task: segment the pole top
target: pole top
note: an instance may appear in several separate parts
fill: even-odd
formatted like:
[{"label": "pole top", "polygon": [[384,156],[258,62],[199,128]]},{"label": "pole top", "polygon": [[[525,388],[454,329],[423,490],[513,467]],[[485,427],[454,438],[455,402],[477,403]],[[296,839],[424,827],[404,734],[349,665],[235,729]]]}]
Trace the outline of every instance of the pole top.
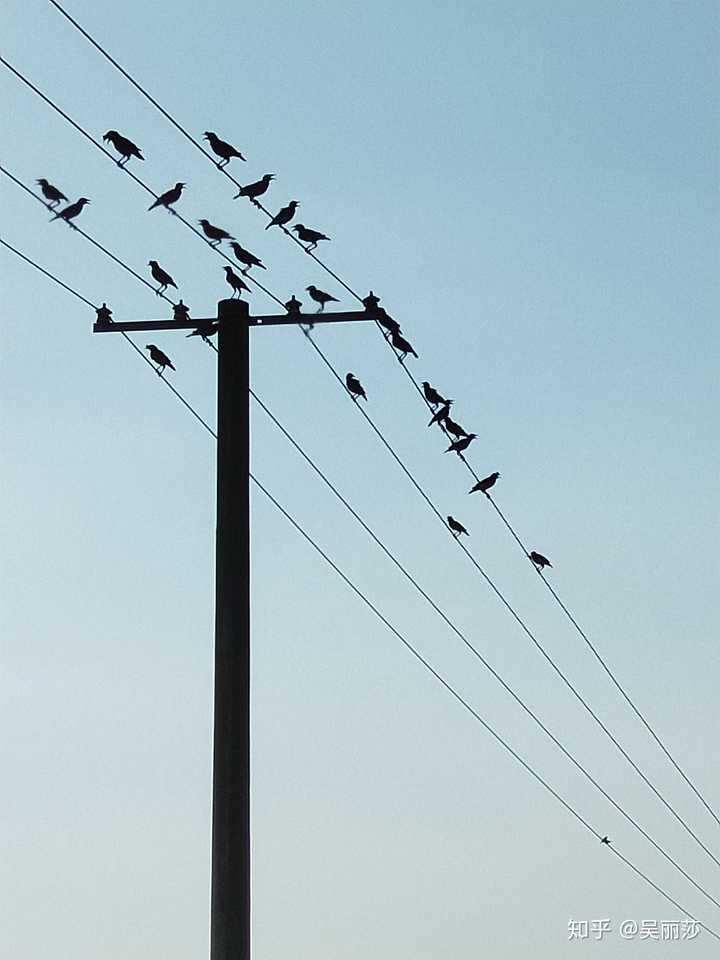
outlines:
[{"label": "pole top", "polygon": [[224,319],[247,319],[249,316],[249,303],[241,299],[234,299],[228,298],[218,302],[217,309],[217,316],[219,320]]}]

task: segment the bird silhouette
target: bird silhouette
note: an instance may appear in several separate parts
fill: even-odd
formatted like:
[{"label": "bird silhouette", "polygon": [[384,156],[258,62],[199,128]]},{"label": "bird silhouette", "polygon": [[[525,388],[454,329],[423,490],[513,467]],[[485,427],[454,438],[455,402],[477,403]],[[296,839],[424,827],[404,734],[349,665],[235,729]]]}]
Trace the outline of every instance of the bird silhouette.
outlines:
[{"label": "bird silhouette", "polygon": [[325,240],[329,242],[330,238],[319,232],[306,227],[299,223],[290,228],[298,234],[299,240],[303,243],[308,243],[309,245],[306,249],[308,252],[316,248],[319,241]]},{"label": "bird silhouette", "polygon": [[426,399],[431,405],[436,406],[440,404],[452,403],[454,401],[449,401],[442,397],[427,381],[423,381],[422,384],[424,395]]},{"label": "bird silhouette", "polygon": [[138,146],[130,140],[114,130],[109,130],[103,137],[104,142],[110,142],[118,153],[121,155],[121,159],[117,161],[119,167],[123,167],[132,156],[144,161],[144,159]]},{"label": "bird silhouette", "polygon": [[252,266],[257,266],[264,270],[267,269],[259,258],[244,248],[237,242],[233,241],[230,245],[238,261],[245,265],[245,269],[241,271],[245,275]]},{"label": "bird silhouette", "polygon": [[86,198],[82,197],[73,203],[70,204],[57,213],[51,218],[51,222],[57,219],[61,219],[68,223],[68,225],[76,229],[70,221],[80,214],[84,206],[91,202]]},{"label": "bird silhouette", "polygon": [[241,292],[243,289],[249,291],[249,287],[245,283],[233,270],[229,265],[224,267],[227,283],[232,287],[233,291],[231,298],[237,293],[239,298],[241,296]]},{"label": "bird silhouette", "polygon": [[453,532],[453,534],[456,539],[462,534],[469,536],[468,532],[463,525],[456,520],[450,515],[448,515],[447,518],[448,525]]},{"label": "bird silhouette", "polygon": [[[158,207],[162,206],[168,209],[180,199],[182,192],[186,184],[181,182],[177,182],[174,187],[161,194],[148,209],[148,212]],[[171,210],[170,212],[175,212]]]},{"label": "bird silhouette", "polygon": [[489,496],[487,492],[496,482],[500,476],[500,472],[494,472],[476,483],[468,493],[477,492],[483,492]]},{"label": "bird silhouette", "polygon": [[377,310],[377,321],[380,325],[387,333],[382,334],[387,340],[388,334],[399,335],[401,331],[399,323],[387,314],[383,307],[379,307]]},{"label": "bird silhouette", "polygon": [[306,289],[312,299],[320,305],[317,313],[322,312],[326,303],[331,302],[339,302],[335,297],[317,288],[313,285],[309,285]]},{"label": "bird silhouette", "polygon": [[220,244],[222,240],[230,240],[235,239],[226,231],[219,227],[215,226],[205,219],[201,219],[197,222],[200,224],[205,235],[209,239],[211,247],[216,247]]},{"label": "bird silhouette", "polygon": [[290,221],[294,217],[299,201],[292,200],[276,214],[266,226],[266,230],[275,225],[279,226],[283,226]]},{"label": "bird silhouette", "polygon": [[190,319],[190,310],[188,306],[184,304],[183,300],[181,298],[178,303],[173,305],[173,319],[177,321],[186,321]]},{"label": "bird silhouette", "polygon": [[151,268],[151,272],[152,276],[159,285],[158,289],[155,291],[157,295],[163,294],[169,285],[177,289],[177,286],[172,277],[154,260],[150,260],[148,264]]},{"label": "bird silhouette", "polygon": [[224,141],[213,132],[209,131],[205,131],[204,138],[208,141],[211,148],[214,153],[222,159],[216,164],[221,169],[228,164],[233,157],[237,157],[245,162],[246,158],[230,144]]},{"label": "bird silhouette", "polygon": [[260,206],[257,202],[256,198],[262,195],[266,192],[270,185],[271,180],[275,178],[275,174],[265,174],[260,180],[241,187],[238,193],[233,199],[237,199],[241,197],[248,197],[256,206]]},{"label": "bird silhouette", "polygon": [[469,435],[462,427],[448,416],[446,416],[444,426],[448,433],[457,438],[464,437],[468,437]]},{"label": "bird silhouette", "polygon": [[418,356],[409,342],[400,335],[400,333],[396,332],[391,334],[391,339],[390,341],[395,349],[401,353],[400,360],[402,361],[408,354],[412,354],[416,359]]},{"label": "bird silhouette", "polygon": [[607,836],[603,836],[605,837],[601,838],[601,843],[606,845],[610,845],[612,842]]},{"label": "bird silhouette", "polygon": [[453,451],[460,455],[478,435],[471,433],[451,443],[445,452]]},{"label": "bird silhouette", "polygon": [[428,424],[429,427],[436,423],[440,424],[443,421],[449,419],[450,407],[453,401],[449,401],[445,401],[443,406],[436,411]]},{"label": "bird silhouette", "polygon": [[345,382],[348,390],[353,397],[363,397],[367,402],[367,397],[363,386],[352,372],[347,373]]},{"label": "bird silhouette", "polygon": [[57,188],[51,184],[44,178],[41,178],[35,181],[41,187],[41,191],[45,197],[49,202],[47,205],[49,210],[54,210],[61,200],[67,200],[67,197]]},{"label": "bird silhouette", "polygon": [[196,336],[200,336],[205,342],[209,343],[209,338],[217,333],[219,325],[217,321],[209,321],[206,323],[202,324],[185,337],[187,338]]},{"label": "bird silhouette", "polygon": [[175,370],[174,366],[166,354],[155,345],[149,344],[145,349],[149,351],[151,360],[157,365],[157,372],[160,376],[166,367],[170,367],[170,369]]},{"label": "bird silhouette", "polygon": [[530,552],[529,556],[533,563],[541,570],[547,566],[552,567],[551,563],[546,557],[539,553],[534,550]]}]

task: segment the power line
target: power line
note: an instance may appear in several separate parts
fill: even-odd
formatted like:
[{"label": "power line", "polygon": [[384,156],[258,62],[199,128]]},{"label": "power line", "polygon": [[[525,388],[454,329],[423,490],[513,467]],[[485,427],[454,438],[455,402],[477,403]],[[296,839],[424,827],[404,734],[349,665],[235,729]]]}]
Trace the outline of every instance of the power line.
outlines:
[{"label": "power line", "polygon": [[[441,684],[493,737],[516,760],[597,839],[601,840],[601,834],[525,760],[491,726],[387,619],[365,594],[358,588],[254,475],[250,472],[250,479],[303,537],[320,555],[363,602],[403,644],[409,651]],[[634,872],[686,916],[693,920],[716,939],[720,940],[720,934],[696,918],[668,893],[615,848],[611,845],[610,850]],[[6,242],[2,241],[4,246],[88,305],[93,306],[92,302]],[[163,381],[217,441],[217,435],[175,388],[161,376]],[[131,344],[142,359],[152,365],[128,336],[124,334],[127,341]]]},{"label": "power line", "polygon": [[[720,818],[706,800],[695,784],[680,766],[668,748],[620,682],[558,594],[540,570],[535,569],[548,590],[630,707],[676,770],[713,818],[720,826]],[[237,187],[243,186],[223,167],[219,167],[211,154],[126,70],[56,0],[48,0],[95,48],[105,58],[197,149],[230,181]],[[357,300],[362,303],[362,298],[338,273],[327,265],[312,251],[307,249],[284,225],[280,229],[321,268]],[[496,510],[529,561],[529,551],[510,525],[492,497],[488,496]],[[402,366],[426,406],[431,409],[417,381],[410,370],[401,362]],[[476,481],[480,479],[465,457],[459,456]],[[274,215],[255,199],[254,205],[270,219]],[[399,354],[388,341],[388,345],[399,360]]]}]

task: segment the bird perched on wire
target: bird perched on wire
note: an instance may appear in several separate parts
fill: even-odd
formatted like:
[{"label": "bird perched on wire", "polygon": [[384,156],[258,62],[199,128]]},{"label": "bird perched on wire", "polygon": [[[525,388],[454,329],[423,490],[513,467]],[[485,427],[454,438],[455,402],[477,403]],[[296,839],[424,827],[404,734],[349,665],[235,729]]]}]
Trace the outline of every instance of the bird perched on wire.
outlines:
[{"label": "bird perched on wire", "polygon": [[290,228],[297,233],[299,240],[310,245],[305,248],[308,252],[316,248],[318,243],[323,240],[330,241],[329,237],[315,230],[306,227],[299,223]]},{"label": "bird perched on wire", "polygon": [[445,452],[449,452],[451,451],[455,452],[459,455],[464,451],[477,436],[476,434],[472,433],[451,443]]},{"label": "bird perched on wire", "polygon": [[210,343],[209,338],[217,333],[219,325],[217,321],[209,321],[206,323],[201,325],[185,337],[187,338],[196,336],[200,336],[206,343]]},{"label": "bird perched on wire", "polygon": [[172,277],[154,260],[147,262],[151,269],[152,276],[159,285],[158,289],[155,291],[157,295],[163,294],[169,285],[177,289],[177,286]]},{"label": "bird perched on wire", "polygon": [[538,569],[542,570],[546,567],[552,567],[551,562],[546,557],[539,553],[534,550],[530,552],[529,556],[532,561]]},{"label": "bird perched on wire", "polygon": [[479,492],[483,492],[489,496],[488,491],[496,482],[500,476],[500,472],[494,472],[476,483],[468,493]]},{"label": "bird perched on wire", "polygon": [[51,222],[57,219],[63,219],[70,226],[76,229],[70,221],[79,215],[86,204],[90,203],[89,199],[82,197],[78,199],[78,200],[62,209],[51,218]]},{"label": "bird perched on wire", "polygon": [[156,371],[160,376],[166,367],[170,367],[170,369],[175,370],[174,366],[166,354],[155,345],[149,344],[145,349],[149,351],[151,360],[157,365]]},{"label": "bird perched on wire", "polygon": [[609,845],[613,842],[607,837],[609,836],[606,836],[602,837],[600,842],[605,845]]},{"label": "bird perched on wire", "polygon": [[469,536],[468,532],[464,526],[460,522],[456,520],[450,515],[448,515],[447,518],[448,525],[453,532],[453,534],[456,539],[462,534]]},{"label": "bird perched on wire", "polygon": [[174,213],[174,211],[170,209],[172,205],[178,201],[186,184],[179,181],[174,187],[161,194],[148,209],[148,212],[158,207],[162,206]]},{"label": "bird perched on wire", "polygon": [[312,299],[320,305],[317,313],[322,312],[326,303],[331,302],[339,302],[335,297],[317,288],[313,285],[309,285],[306,289]]},{"label": "bird perched on wire", "polygon": [[427,381],[423,381],[422,384],[424,395],[426,399],[431,405],[436,406],[441,404],[452,403],[452,400],[449,401],[442,397]]},{"label": "bird perched on wire", "polygon": [[361,397],[367,401],[367,397],[363,386],[353,373],[349,372],[346,376],[345,382],[348,390],[353,397]]},{"label": "bird perched on wire", "polygon": [[197,222],[201,225],[203,232],[210,242],[210,246],[216,247],[224,240],[230,240],[235,239],[226,231],[219,227],[215,226],[205,219],[201,219]]},{"label": "bird perched on wire", "polygon": [[121,159],[117,161],[118,166],[123,167],[131,157],[135,157],[141,160],[144,160],[139,147],[134,143],[114,130],[109,130],[103,137],[104,142],[110,142],[118,153],[121,155]]},{"label": "bird perched on wire", "polygon": [[429,427],[436,423],[440,424],[441,423],[449,418],[450,411],[450,407],[453,402],[454,401],[450,400],[445,402],[444,405],[436,411],[428,424]]},{"label": "bird perched on wire", "polygon": [[377,308],[377,321],[380,325],[387,333],[382,334],[387,340],[388,334],[395,335],[400,334],[401,330],[399,323],[387,314],[383,307]]},{"label": "bird perched on wire", "polygon": [[209,143],[210,147],[215,154],[222,159],[217,162],[217,166],[221,169],[228,164],[233,157],[237,157],[245,162],[246,158],[230,144],[224,141],[213,132],[209,131],[205,131],[203,136]]},{"label": "bird perched on wire", "polygon": [[294,217],[299,201],[292,200],[276,214],[266,226],[266,230],[275,225],[282,227]]},{"label": "bird perched on wire", "polygon": [[393,347],[401,353],[400,360],[402,361],[409,354],[413,355],[416,359],[418,356],[409,342],[401,336],[400,332],[395,332],[391,334],[390,341]]},{"label": "bird perched on wire", "polygon": [[459,425],[448,416],[445,417],[444,426],[448,433],[457,438],[463,437],[467,437],[470,435]]},{"label": "bird perched on wire", "polygon": [[35,181],[41,188],[43,195],[49,202],[47,205],[50,210],[54,210],[62,200],[67,200],[67,197],[57,188],[51,184],[44,178],[41,178]]},{"label": "bird perched on wire", "polygon": [[258,207],[257,198],[265,193],[269,187],[271,180],[275,178],[275,174],[265,174],[260,180],[241,187],[236,195],[233,199],[237,199],[241,197],[247,197]]},{"label": "bird perched on wire", "polygon": [[245,284],[241,277],[236,274],[230,266],[226,266],[224,267],[227,283],[232,287],[233,291],[232,298],[236,292],[240,298],[241,295],[241,291],[246,289],[249,293],[250,288]]},{"label": "bird perched on wire", "polygon": [[245,275],[252,266],[257,266],[263,269],[267,269],[259,258],[241,246],[238,242],[235,241],[230,243],[233,252],[238,261],[245,265],[245,269],[241,271]]}]

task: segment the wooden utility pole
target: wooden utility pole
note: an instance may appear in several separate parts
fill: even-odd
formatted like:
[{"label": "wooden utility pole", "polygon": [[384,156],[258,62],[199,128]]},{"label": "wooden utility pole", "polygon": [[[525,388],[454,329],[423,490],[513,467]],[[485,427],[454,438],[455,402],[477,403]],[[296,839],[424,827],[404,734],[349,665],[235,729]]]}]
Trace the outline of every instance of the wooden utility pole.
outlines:
[{"label": "wooden utility pole", "polygon": [[377,320],[381,314],[376,297],[371,293],[365,301],[366,311],[303,314],[295,297],[286,305],[286,315],[250,316],[247,301],[229,298],[218,303],[217,319],[192,320],[184,313],[181,319],[115,322],[99,312],[93,333],[192,329],[218,336],[216,590],[215,644],[211,929],[210,960],[251,960],[250,699],[250,522],[249,499],[250,448],[249,413],[249,328],[291,324],[311,326],[316,323]]}]

